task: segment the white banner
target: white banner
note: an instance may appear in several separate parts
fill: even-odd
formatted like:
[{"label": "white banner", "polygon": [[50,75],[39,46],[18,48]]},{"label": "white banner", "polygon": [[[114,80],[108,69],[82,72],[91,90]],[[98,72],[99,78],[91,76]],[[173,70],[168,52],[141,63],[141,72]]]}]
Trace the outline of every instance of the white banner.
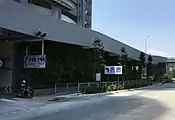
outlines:
[{"label": "white banner", "polygon": [[24,59],[24,68],[45,68],[46,66],[46,55],[28,55],[30,56],[25,56]]},{"label": "white banner", "polygon": [[111,74],[121,75],[122,73],[122,66],[105,66],[105,74],[110,74],[113,75]]}]

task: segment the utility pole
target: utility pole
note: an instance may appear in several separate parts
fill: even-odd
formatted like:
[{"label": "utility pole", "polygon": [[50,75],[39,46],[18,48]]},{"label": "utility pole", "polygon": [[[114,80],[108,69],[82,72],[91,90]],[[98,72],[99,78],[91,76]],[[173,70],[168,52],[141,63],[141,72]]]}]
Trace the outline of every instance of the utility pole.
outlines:
[{"label": "utility pole", "polygon": [[146,65],[145,66],[146,75],[147,83],[147,85],[149,81],[148,78],[147,65],[147,58],[148,60],[147,53],[147,46],[148,38],[151,36],[147,36],[145,40],[145,61]]}]

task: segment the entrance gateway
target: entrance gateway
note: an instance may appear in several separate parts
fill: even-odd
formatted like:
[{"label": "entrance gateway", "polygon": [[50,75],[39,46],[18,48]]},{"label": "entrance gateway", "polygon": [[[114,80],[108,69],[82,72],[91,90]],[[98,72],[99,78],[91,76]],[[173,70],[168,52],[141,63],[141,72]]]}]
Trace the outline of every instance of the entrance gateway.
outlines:
[{"label": "entrance gateway", "polygon": [[[16,87],[17,87],[20,80],[21,74],[21,68],[45,68],[46,66],[46,55],[44,55],[44,37],[48,34],[40,32],[42,33],[40,34],[42,35],[34,34],[36,36],[30,36],[19,33],[16,32],[3,29],[2,30],[4,31],[3,34],[0,34],[0,93],[11,93],[16,91]],[[34,43],[35,45],[35,41],[40,42],[41,42],[41,50],[40,54],[36,55],[30,55],[30,49],[28,45],[23,43]],[[26,52],[23,54],[23,50],[22,52],[20,45],[19,47],[19,43],[22,43],[25,48],[26,46]],[[24,63],[25,61],[25,66],[24,67]],[[8,35],[5,34],[9,33],[8,34]],[[22,56],[21,56],[22,54],[24,55]]]},{"label": "entrance gateway", "polygon": [[13,52],[13,44],[11,43],[7,43],[7,41],[5,40],[0,40],[0,93],[8,93],[12,91],[11,89],[12,81],[12,68]]}]

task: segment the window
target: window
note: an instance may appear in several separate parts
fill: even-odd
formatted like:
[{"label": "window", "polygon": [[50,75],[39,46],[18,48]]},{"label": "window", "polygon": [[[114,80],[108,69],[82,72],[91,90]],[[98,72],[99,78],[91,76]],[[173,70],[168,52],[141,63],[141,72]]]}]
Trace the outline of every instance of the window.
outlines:
[{"label": "window", "polygon": [[32,4],[40,6],[46,8],[51,9],[51,3],[48,2],[43,0],[29,0],[29,3]]}]

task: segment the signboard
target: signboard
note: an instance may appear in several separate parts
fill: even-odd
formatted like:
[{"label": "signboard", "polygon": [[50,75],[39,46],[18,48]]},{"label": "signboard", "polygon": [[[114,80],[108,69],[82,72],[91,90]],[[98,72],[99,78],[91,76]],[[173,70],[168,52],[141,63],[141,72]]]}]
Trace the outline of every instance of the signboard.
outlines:
[{"label": "signboard", "polygon": [[46,66],[46,55],[28,55],[30,56],[25,56],[24,59],[24,68],[45,68]]},{"label": "signboard", "polygon": [[101,81],[101,73],[96,73],[96,81]]},{"label": "signboard", "polygon": [[118,75],[122,74],[122,66],[106,66],[105,69],[105,74],[112,74],[110,75],[114,74]]}]

